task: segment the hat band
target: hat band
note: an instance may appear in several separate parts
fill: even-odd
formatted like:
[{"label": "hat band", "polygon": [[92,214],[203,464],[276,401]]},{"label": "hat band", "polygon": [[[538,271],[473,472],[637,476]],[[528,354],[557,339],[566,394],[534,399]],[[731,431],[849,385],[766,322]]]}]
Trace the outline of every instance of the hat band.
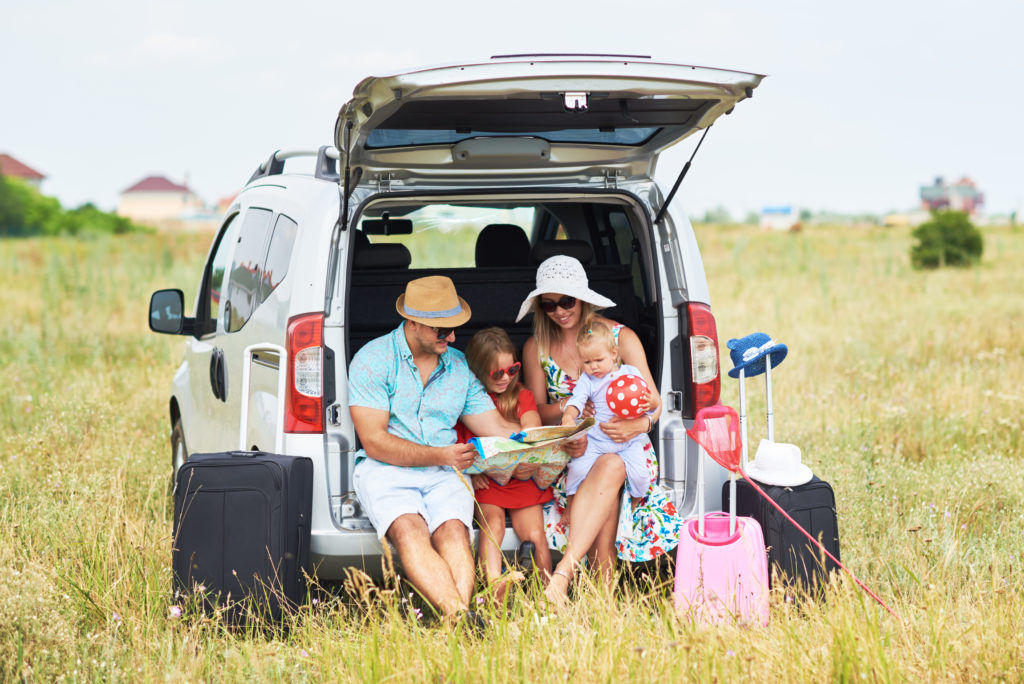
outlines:
[{"label": "hat band", "polygon": [[409,316],[431,319],[440,318],[447,318],[453,316],[462,312],[461,304],[451,309],[440,311],[424,311],[412,308],[407,305],[403,304],[403,311]]},{"label": "hat band", "polygon": [[768,351],[771,347],[776,346],[776,342],[770,338],[769,340],[759,347],[752,347],[745,350],[742,357],[744,361],[749,361],[755,358],[764,352]]}]

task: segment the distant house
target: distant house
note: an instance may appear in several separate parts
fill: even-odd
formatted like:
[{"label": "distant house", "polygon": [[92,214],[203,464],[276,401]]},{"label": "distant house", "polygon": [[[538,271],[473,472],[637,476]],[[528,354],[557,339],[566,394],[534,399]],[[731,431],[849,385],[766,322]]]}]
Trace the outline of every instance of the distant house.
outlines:
[{"label": "distant house", "polygon": [[970,215],[974,215],[979,212],[984,202],[984,197],[971,179],[964,177],[953,184],[947,184],[942,177],[937,177],[932,185],[921,186],[920,191],[921,204],[922,208],[929,211],[945,209],[963,211]]},{"label": "distant house", "polygon": [[148,176],[121,192],[117,209],[117,213],[134,221],[145,223],[154,223],[180,219],[205,211],[204,202],[185,185],[179,185],[162,176]]},{"label": "distant house", "polygon": [[9,155],[5,153],[0,153],[0,175],[18,178],[37,189],[41,187],[41,183],[46,176]]},{"label": "distant house", "polygon": [[797,227],[799,220],[798,214],[794,210],[792,206],[786,205],[782,206],[765,207],[761,210],[760,217],[760,226],[763,229],[774,230],[791,230]]}]

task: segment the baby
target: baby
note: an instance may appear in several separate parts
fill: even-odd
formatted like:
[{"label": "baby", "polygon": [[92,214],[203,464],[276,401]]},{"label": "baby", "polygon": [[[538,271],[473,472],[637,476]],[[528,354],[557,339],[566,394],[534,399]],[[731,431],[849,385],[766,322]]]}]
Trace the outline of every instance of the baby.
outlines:
[{"label": "baby", "polygon": [[[641,372],[633,366],[621,364],[617,343],[611,328],[602,322],[596,321],[582,328],[577,339],[577,348],[584,372],[577,382],[564,410],[562,425],[574,425],[589,399],[594,405],[595,417],[599,424],[589,431],[587,448],[583,455],[569,461],[566,482],[566,494],[571,496],[575,493],[601,454],[617,453],[625,464],[629,493],[635,502],[647,492],[652,477],[647,467],[644,447],[649,443],[646,434],[640,434],[624,442],[614,442],[599,425],[612,419],[614,414],[606,404],[606,390],[611,382],[622,375],[631,374],[642,377]],[[639,408],[651,419],[660,402],[655,393],[649,391]]]}]

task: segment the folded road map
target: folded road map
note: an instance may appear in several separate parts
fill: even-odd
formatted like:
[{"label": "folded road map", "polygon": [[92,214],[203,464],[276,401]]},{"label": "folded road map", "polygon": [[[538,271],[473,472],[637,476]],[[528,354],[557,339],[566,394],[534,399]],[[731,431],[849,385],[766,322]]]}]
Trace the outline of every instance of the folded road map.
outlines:
[{"label": "folded road map", "polygon": [[574,426],[543,426],[524,430],[509,437],[474,437],[469,442],[478,450],[477,460],[463,472],[469,475],[484,473],[500,485],[506,484],[511,478],[516,467],[522,464],[538,464],[539,467],[532,477],[537,486],[543,489],[551,485],[570,459],[564,448],[566,442],[581,438],[595,423],[594,418],[588,418]]}]

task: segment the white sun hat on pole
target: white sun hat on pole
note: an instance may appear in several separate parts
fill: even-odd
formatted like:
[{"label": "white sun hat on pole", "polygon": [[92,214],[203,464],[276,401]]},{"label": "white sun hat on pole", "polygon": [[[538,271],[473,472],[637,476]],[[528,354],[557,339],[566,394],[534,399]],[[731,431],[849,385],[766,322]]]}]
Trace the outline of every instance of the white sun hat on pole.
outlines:
[{"label": "white sun hat on pole", "polygon": [[760,482],[768,485],[793,487],[804,484],[813,478],[812,470],[801,462],[801,450],[794,444],[776,442],[765,439],[761,439],[755,458],[748,466],[745,471],[748,476]]},{"label": "white sun hat on pole", "polygon": [[516,321],[520,321],[529,313],[534,300],[539,295],[547,293],[567,295],[590,303],[596,308],[606,308],[615,306],[615,302],[590,289],[588,279],[583,266],[577,259],[564,255],[556,255],[545,260],[538,266],[536,274],[536,287],[526,298],[520,308]]}]

